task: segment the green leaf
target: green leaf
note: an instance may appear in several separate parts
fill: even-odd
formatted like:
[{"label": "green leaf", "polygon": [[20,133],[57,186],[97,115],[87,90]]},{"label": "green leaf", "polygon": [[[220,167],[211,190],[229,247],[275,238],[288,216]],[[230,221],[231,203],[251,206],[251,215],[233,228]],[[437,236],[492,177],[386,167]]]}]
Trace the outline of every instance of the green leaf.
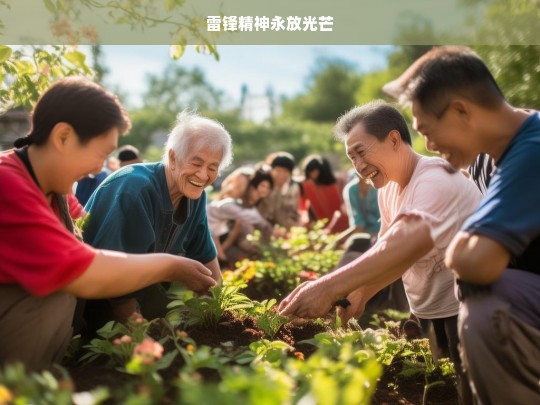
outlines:
[{"label": "green leaf", "polygon": [[86,60],[86,55],[83,53],[79,51],[72,51],[64,53],[64,56],[67,60],[77,67],[81,68],[85,68],[86,66],[85,62]]},{"label": "green leaf", "polygon": [[165,0],[165,10],[168,12],[172,11],[175,7],[176,5],[176,1],[174,0]]},{"label": "green leaf", "polygon": [[5,62],[9,59],[12,54],[12,49],[9,47],[4,45],[0,45],[0,63],[4,63]]},{"label": "green leaf", "polygon": [[174,60],[176,60],[180,59],[183,55],[185,51],[186,47],[183,45],[171,45],[169,51],[169,53],[170,57]]},{"label": "green leaf", "polygon": [[50,13],[55,14],[57,10],[54,4],[51,0],[44,0],[44,3],[46,7]]}]

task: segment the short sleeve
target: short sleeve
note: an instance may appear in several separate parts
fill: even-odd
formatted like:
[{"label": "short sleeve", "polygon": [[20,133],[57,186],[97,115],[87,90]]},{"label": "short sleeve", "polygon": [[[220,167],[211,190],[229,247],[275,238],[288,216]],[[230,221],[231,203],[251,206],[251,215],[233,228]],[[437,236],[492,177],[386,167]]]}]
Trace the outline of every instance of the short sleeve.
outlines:
[{"label": "short sleeve", "polygon": [[515,256],[520,256],[531,242],[540,235],[540,167],[540,140],[531,141],[517,143],[512,147],[498,164],[487,192],[486,197],[478,209],[464,225],[464,230],[488,237],[502,244]]},{"label": "short sleeve", "polygon": [[429,224],[433,241],[440,246],[446,246],[454,235],[458,232],[463,222],[477,207],[482,197],[480,192],[471,180],[467,178],[460,172],[450,173],[443,166],[443,162],[432,161],[422,167],[420,173],[409,186],[405,200],[396,218],[408,215],[415,215],[421,217]]},{"label": "short sleeve", "polygon": [[96,254],[95,250],[77,240],[64,226],[48,204],[44,196],[34,183],[28,174],[21,171],[17,172],[1,171],[1,180],[3,191],[0,200],[0,238],[2,242],[0,248],[1,265],[0,274],[0,282],[20,285],[29,292],[38,296],[44,296],[59,290],[81,275],[90,265]]}]

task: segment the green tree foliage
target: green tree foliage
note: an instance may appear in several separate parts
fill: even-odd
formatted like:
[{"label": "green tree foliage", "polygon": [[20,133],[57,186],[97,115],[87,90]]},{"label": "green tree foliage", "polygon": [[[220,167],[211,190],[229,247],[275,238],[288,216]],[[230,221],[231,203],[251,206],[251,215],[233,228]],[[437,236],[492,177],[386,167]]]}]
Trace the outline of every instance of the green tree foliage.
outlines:
[{"label": "green tree foliage", "polygon": [[[433,45],[400,45],[395,48],[395,50],[389,54],[388,62],[389,70],[393,75],[392,79],[399,75],[404,71],[417,59],[433,47]],[[429,36],[433,39],[433,44],[437,43],[437,40],[431,35]],[[401,34],[405,36],[410,34],[406,31]]]},{"label": "green tree foliage", "polygon": [[395,75],[388,69],[384,70],[381,70],[369,73],[362,76],[360,85],[356,91],[355,96],[356,105],[361,105],[376,99],[386,98],[382,90],[383,85],[394,79]]},{"label": "green tree foliage", "polygon": [[[181,57],[187,43],[198,43],[197,52],[212,54],[217,60],[219,56],[213,40],[216,34],[209,35],[206,29],[206,16],[198,16],[194,4],[186,4],[187,0],[120,0],[116,1],[104,0],[43,0],[44,7],[52,18],[51,31],[58,43],[71,44],[97,44],[100,40],[100,33],[97,27],[87,23],[87,18],[97,16],[110,24],[121,26],[128,26],[131,30],[144,32],[159,26],[166,27],[170,36],[168,42],[175,45],[171,50],[171,56],[175,59]],[[0,0],[0,5],[9,9],[14,0]],[[0,14],[0,35],[5,24],[14,22],[3,21]]]},{"label": "green tree foliage", "polygon": [[319,58],[316,63],[315,66],[308,79],[307,89],[306,93],[283,102],[283,115],[289,118],[300,120],[308,120],[320,122],[333,122],[347,110],[355,105],[355,93],[360,83],[360,76],[349,62],[341,59],[337,59]]},{"label": "green tree foliage", "polygon": [[281,118],[266,124],[258,124],[247,121],[242,121],[236,126],[229,127],[233,142],[235,158],[235,167],[245,163],[255,163],[263,160],[269,153],[281,150],[287,151],[293,154],[299,163],[303,157],[311,153],[319,153],[344,155],[342,145],[333,139],[332,131],[333,123],[319,123],[312,121],[304,121]]},{"label": "green tree foliage", "polygon": [[92,59],[93,57],[92,69],[94,70],[95,74],[94,80],[98,83],[103,84],[104,82],[104,78],[109,72],[109,68],[105,64],[103,57],[103,51],[101,45],[92,45],[91,49]]},{"label": "green tree foliage", "polygon": [[[182,56],[188,41],[199,43],[195,48],[197,52],[213,55],[217,61],[219,57],[216,47],[206,31],[205,17],[194,15],[191,6],[185,13],[186,0],[149,0],[139,1],[123,0],[119,1],[97,0],[42,0],[46,10],[52,18],[51,33],[58,39],[57,43],[72,44],[90,43],[96,45],[99,41],[99,33],[94,25],[84,24],[84,16],[96,12],[111,24],[126,25],[132,29],[143,31],[160,25],[169,27],[170,43],[176,44],[170,47],[170,57],[175,60]],[[106,72],[100,62],[100,47],[94,47],[95,73],[88,67],[85,55],[72,46],[22,47],[16,50],[9,46],[0,45],[0,115],[11,108],[22,107],[28,109],[36,102],[39,95],[47,89],[53,81],[66,76],[77,75],[94,76],[99,83]],[[11,9],[11,3],[15,0],[0,0],[0,9]],[[0,36],[4,33],[5,24],[14,22],[4,21],[0,13]]]},{"label": "green tree foliage", "polygon": [[[161,74],[152,74],[147,76],[148,87],[143,96],[144,106],[131,112],[132,128],[128,136],[121,139],[120,144],[129,143],[144,151],[154,143],[154,135],[159,133],[168,132],[174,125],[175,118],[178,113],[187,108],[196,108],[208,116],[209,111],[219,111],[221,100],[221,92],[208,83],[202,70],[198,68],[189,69],[170,63]],[[160,156],[161,150],[157,154],[155,150],[151,154],[153,159]],[[148,158],[148,152],[143,154]]]},{"label": "green tree foliage", "polygon": [[15,49],[11,47],[0,45],[0,114],[4,113],[9,109],[19,107],[30,109],[37,100],[40,94],[46,90],[52,82],[60,78],[73,75],[92,76],[92,70],[88,67],[85,54],[72,47],[62,46],[52,46],[42,47],[26,46]]},{"label": "green tree foliage", "polygon": [[196,108],[200,110],[214,110],[220,107],[222,92],[216,89],[210,84],[206,80],[204,73],[200,68],[196,67],[190,70],[172,63],[170,63],[161,74],[147,74],[148,88],[144,95],[144,104],[145,108],[161,109],[170,112],[177,113],[186,108]]},{"label": "green tree foliage", "polygon": [[[538,40],[540,36],[540,5],[538,0],[459,0],[464,4],[470,6],[485,6],[485,13],[478,13],[470,17],[477,27],[475,34],[476,42],[480,44],[495,44],[499,45],[528,44],[539,44]],[[484,40],[489,37],[488,41]]]},{"label": "green tree foliage", "polygon": [[540,46],[519,46],[506,45],[502,46],[478,46],[474,48],[484,60],[495,77],[505,96],[512,105],[529,108],[540,109],[540,71]]},{"label": "green tree foliage", "polygon": [[[136,147],[141,151],[146,151],[148,147],[152,145],[153,141],[153,135],[159,132],[166,132],[174,125],[175,114],[168,111],[152,108],[141,108],[143,109],[136,110],[129,114],[132,122],[132,128],[128,135],[119,139],[119,145],[130,144]],[[162,151],[161,149],[157,155],[152,157],[159,158]],[[145,158],[149,158],[146,152],[143,154]]]}]

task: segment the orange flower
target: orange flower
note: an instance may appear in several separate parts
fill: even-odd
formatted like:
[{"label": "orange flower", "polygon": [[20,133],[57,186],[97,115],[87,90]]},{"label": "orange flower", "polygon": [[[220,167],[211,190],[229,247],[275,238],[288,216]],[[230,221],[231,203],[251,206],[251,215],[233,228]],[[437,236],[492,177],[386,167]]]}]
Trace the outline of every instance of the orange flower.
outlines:
[{"label": "orange flower", "polygon": [[295,352],[294,351],[294,356],[300,360],[304,360],[304,354],[301,352],[297,352],[299,351]]},{"label": "orange flower", "polygon": [[178,331],[177,333],[178,337],[184,339],[188,337],[188,333],[185,331]]},{"label": "orange flower", "polygon": [[189,344],[186,346],[186,350],[189,352],[193,352],[197,349],[196,348],[193,344]]}]

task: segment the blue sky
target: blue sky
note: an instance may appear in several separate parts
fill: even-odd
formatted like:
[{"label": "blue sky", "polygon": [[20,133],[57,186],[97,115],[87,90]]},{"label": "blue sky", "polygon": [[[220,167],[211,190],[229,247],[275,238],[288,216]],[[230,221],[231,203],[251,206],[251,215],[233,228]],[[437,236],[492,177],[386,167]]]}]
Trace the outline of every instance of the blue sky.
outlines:
[{"label": "blue sky", "polygon": [[[218,46],[220,61],[215,61],[213,57],[196,53],[194,47],[189,47],[181,59],[174,62],[190,68],[198,66],[204,70],[207,80],[215,87],[222,90],[234,101],[239,101],[241,85],[246,84],[252,94],[263,94],[271,84],[276,95],[292,96],[301,92],[305,86],[305,81],[317,57],[335,57],[347,60],[353,64],[360,73],[386,67],[387,54],[391,51],[391,46],[346,46],[260,45]],[[106,78],[107,84],[117,86],[129,97],[128,105],[137,107],[141,104],[141,93],[147,88],[145,78],[147,73],[159,74],[170,61],[168,46],[125,46],[103,45],[105,63],[111,71]]]}]

